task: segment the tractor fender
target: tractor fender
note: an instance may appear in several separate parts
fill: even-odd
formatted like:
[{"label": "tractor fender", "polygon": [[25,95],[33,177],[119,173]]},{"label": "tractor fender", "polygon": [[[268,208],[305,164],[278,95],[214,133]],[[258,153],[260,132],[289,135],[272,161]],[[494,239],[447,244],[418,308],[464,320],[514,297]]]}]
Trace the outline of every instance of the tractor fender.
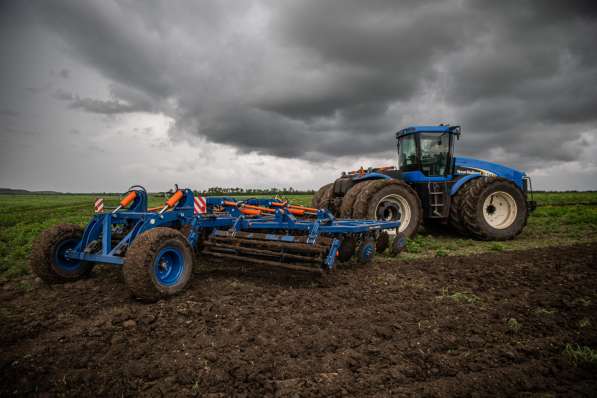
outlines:
[{"label": "tractor fender", "polygon": [[450,196],[451,196],[455,195],[462,186],[467,182],[471,180],[483,176],[480,174],[469,174],[459,179],[451,188],[450,192]]},{"label": "tractor fender", "polygon": [[355,182],[360,182],[369,180],[382,179],[391,179],[393,178],[389,176],[381,173],[375,172],[371,172],[361,176],[354,177],[352,180]]}]

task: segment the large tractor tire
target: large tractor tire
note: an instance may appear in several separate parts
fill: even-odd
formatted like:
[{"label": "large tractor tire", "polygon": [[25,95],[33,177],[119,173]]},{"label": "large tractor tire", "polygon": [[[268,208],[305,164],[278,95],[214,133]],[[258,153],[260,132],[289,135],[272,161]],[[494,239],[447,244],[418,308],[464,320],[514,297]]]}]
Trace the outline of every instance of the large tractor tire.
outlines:
[{"label": "large tractor tire", "polygon": [[44,231],[33,243],[29,262],[32,272],[47,283],[60,283],[78,280],[88,276],[92,269],[94,264],[88,262],[72,260],[65,257],[66,250],[74,249],[80,241],[83,235],[83,228],[77,225],[71,224],[61,224]]},{"label": "large tractor tire", "polygon": [[410,238],[416,234],[421,224],[423,217],[423,211],[421,202],[414,190],[404,182],[397,180],[374,180],[362,188],[353,206],[352,218],[358,219],[401,220],[401,225],[397,231]]},{"label": "large tractor tire", "polygon": [[129,247],[123,266],[123,273],[126,284],[135,297],[144,301],[156,301],[161,298],[176,294],[184,290],[191,278],[193,265],[193,251],[182,233],[172,228],[158,227],[140,234]]},{"label": "large tractor tire", "polygon": [[353,210],[354,204],[358,196],[363,189],[372,183],[377,181],[366,181],[361,183],[357,183],[348,190],[342,199],[342,202],[340,208],[340,218],[353,218]]},{"label": "large tractor tire", "polygon": [[468,233],[464,223],[462,211],[463,203],[464,198],[467,197],[469,191],[472,185],[472,181],[468,181],[460,188],[456,194],[452,196],[451,201],[449,217],[449,223],[459,234],[464,235],[468,235]]},{"label": "large tractor tire", "polygon": [[509,240],[521,233],[527,222],[528,214],[525,194],[516,185],[509,181],[498,177],[481,177],[471,180],[470,187],[462,198],[462,215],[463,224],[470,235],[478,239],[485,240]]},{"label": "large tractor tire", "polygon": [[330,183],[323,186],[313,195],[312,200],[312,207],[319,209],[323,208],[328,209],[330,205],[333,194],[333,187],[334,183]]}]

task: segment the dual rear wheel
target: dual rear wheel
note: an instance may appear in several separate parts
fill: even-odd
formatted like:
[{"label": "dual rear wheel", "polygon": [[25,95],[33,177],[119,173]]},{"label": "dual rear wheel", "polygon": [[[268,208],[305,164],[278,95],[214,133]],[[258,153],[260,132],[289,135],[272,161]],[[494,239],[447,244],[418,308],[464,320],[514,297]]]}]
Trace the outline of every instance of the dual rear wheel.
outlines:
[{"label": "dual rear wheel", "polygon": [[[353,219],[371,219],[391,221],[400,220],[400,226],[397,231],[408,237],[415,235],[422,221],[423,213],[421,202],[416,193],[410,186],[399,180],[391,179],[387,180],[372,180],[359,183],[350,188],[343,198],[339,209],[335,212],[337,217]],[[333,201],[333,184],[329,184],[322,187],[313,197],[312,206],[322,208]]]},{"label": "dual rear wheel", "polygon": [[509,181],[498,177],[479,177],[467,182],[453,198],[449,222],[457,231],[481,240],[509,240],[520,234],[526,225],[529,214],[526,201],[526,195],[516,185]]},{"label": "dual rear wheel", "polygon": [[[513,183],[503,178],[482,176],[469,181],[462,186],[456,194],[452,196],[448,221],[461,234],[482,240],[505,240],[514,238],[521,233],[527,222],[528,212],[525,193]],[[397,231],[409,239],[416,234],[423,220],[423,209],[419,197],[409,185],[402,181],[391,179],[387,180],[372,180],[359,183],[349,189],[341,200],[340,208],[335,210],[335,215],[342,218],[389,220],[399,220],[401,224]],[[313,207],[324,207],[338,199],[333,199],[333,183],[322,187],[313,198]]]}]

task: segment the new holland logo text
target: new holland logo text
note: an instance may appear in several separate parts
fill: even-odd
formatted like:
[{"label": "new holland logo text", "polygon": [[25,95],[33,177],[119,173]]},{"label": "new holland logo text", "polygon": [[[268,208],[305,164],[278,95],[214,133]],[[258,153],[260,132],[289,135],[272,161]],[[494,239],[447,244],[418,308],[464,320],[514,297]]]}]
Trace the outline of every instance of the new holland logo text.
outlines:
[{"label": "new holland logo text", "polygon": [[485,170],[477,168],[469,167],[458,167],[457,169],[457,173],[460,174],[480,174],[484,176],[496,176],[496,174],[492,172]]}]

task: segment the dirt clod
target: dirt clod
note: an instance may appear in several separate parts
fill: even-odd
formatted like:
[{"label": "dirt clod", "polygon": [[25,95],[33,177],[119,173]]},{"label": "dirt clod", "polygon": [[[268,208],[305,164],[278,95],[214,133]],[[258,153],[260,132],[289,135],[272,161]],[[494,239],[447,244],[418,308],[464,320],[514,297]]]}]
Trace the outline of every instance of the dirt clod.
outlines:
[{"label": "dirt clod", "polygon": [[131,329],[136,327],[137,325],[136,321],[132,320],[127,320],[123,322],[123,327],[127,329]]}]

